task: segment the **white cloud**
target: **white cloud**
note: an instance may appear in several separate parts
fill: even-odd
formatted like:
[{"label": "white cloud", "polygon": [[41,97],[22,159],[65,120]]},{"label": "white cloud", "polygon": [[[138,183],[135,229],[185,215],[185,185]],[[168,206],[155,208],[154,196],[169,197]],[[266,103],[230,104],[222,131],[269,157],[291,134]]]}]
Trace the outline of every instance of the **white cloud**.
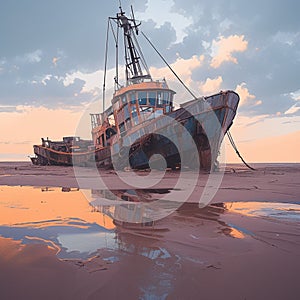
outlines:
[{"label": "white cloud", "polygon": [[286,111],[285,110],[284,115],[288,115],[293,114],[299,111],[300,111],[300,105],[299,107],[297,102],[296,104],[295,104]]},{"label": "white cloud", "polygon": [[47,81],[50,81],[52,77],[52,75],[50,74],[45,75],[42,79],[41,82],[41,83],[46,86],[47,85]]},{"label": "white cloud", "polygon": [[[94,95],[95,96],[99,95],[99,90],[102,89],[104,72],[102,71],[104,70],[97,70],[97,71],[90,73],[86,73],[79,71],[74,72],[70,74],[66,74],[65,78],[63,79],[63,83],[66,87],[70,85],[74,84],[75,80],[78,79],[82,80],[85,82],[80,92],[81,93],[90,93]],[[113,69],[109,69],[111,70],[107,70],[107,78],[106,82],[107,86],[107,89],[113,87],[114,78],[115,74],[115,70]],[[120,67],[118,72],[122,73],[123,68],[121,67]]]},{"label": "white cloud", "polygon": [[225,18],[220,24],[220,28],[222,32],[229,30],[230,28],[233,24],[234,23],[227,18]]},{"label": "white cloud", "polygon": [[280,31],[279,32],[278,31],[274,37],[273,35],[273,41],[288,45],[288,46],[292,46],[296,43],[299,38],[300,34],[299,32],[294,33],[290,32],[286,32]]},{"label": "white cloud", "polygon": [[41,61],[43,53],[42,50],[38,49],[34,51],[33,52],[27,53],[22,56],[19,56],[15,59],[18,61],[22,63],[31,63],[29,64],[38,63]]},{"label": "white cloud", "polygon": [[211,54],[212,58],[211,63],[211,67],[216,68],[220,67],[221,64],[225,62],[232,62],[236,64],[238,63],[237,58],[232,55],[235,52],[245,52],[248,46],[248,41],[244,40],[244,35],[232,35],[226,38],[224,36],[220,36],[217,40],[213,40],[211,48]]},{"label": "white cloud", "polygon": [[293,100],[298,101],[300,101],[300,89],[296,91],[291,93],[290,94]]}]

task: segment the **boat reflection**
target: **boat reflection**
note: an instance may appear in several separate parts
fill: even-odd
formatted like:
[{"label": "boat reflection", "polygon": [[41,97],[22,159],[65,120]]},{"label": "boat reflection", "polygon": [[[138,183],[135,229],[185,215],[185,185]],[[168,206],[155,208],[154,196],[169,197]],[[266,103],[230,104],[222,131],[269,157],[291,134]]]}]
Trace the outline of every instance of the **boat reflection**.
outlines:
[{"label": "boat reflection", "polygon": [[[169,256],[160,243],[147,248],[141,237],[148,235],[159,240],[163,238],[167,232],[177,230],[175,224],[182,221],[182,227],[187,226],[193,228],[196,224],[198,232],[190,232],[190,238],[196,242],[206,237],[215,238],[222,236],[239,239],[255,236],[252,232],[228,221],[225,214],[232,213],[237,213],[252,217],[263,217],[297,221],[300,220],[300,205],[294,204],[251,202],[241,202],[213,204],[200,209],[196,203],[185,203],[174,211],[173,202],[166,200],[166,196],[174,197],[177,191],[166,189],[128,190],[81,190],[77,188],[63,187],[32,187],[26,186],[20,187],[0,186],[0,236],[20,241],[24,244],[31,243],[42,243],[55,250],[59,258],[89,258],[100,249],[109,249],[118,251],[138,253],[152,259],[160,259]],[[124,234],[124,229],[130,232],[139,232],[139,238],[132,241],[128,241],[128,235]],[[170,213],[163,218],[153,219],[153,213],[157,218],[161,213],[164,217],[169,209]],[[160,200],[160,205],[155,204]],[[156,205],[146,206],[151,203]]]},{"label": "boat reflection", "polygon": [[[225,248],[233,254],[248,250],[249,239],[266,243],[268,239],[261,236],[259,232],[249,225],[256,222],[245,222],[246,218],[253,220],[253,216],[286,218],[299,220],[299,205],[294,204],[264,203],[251,202],[245,203],[227,203],[213,204],[201,209],[197,203],[185,203],[166,217],[150,223],[147,218],[154,213],[158,215],[161,210],[172,208],[172,202],[163,200],[163,207],[155,207],[151,210],[145,204],[153,203],[168,196],[176,195],[176,191],[166,189],[160,190],[116,190],[112,191],[96,190],[79,190],[75,188],[38,187],[20,187],[0,186],[0,243],[2,243],[1,256],[10,255],[4,246],[8,244],[7,239],[14,240],[11,247],[33,249],[23,244],[44,244],[60,259],[68,260],[91,273],[100,269],[95,261],[115,263],[121,278],[130,278],[130,282],[138,282],[140,299],[161,299],[172,298],[175,287],[179,288],[177,281],[187,271],[197,275],[200,270],[214,270],[220,268],[219,259]],[[136,223],[122,222],[115,218],[123,214],[131,221],[136,219]],[[134,265],[136,272],[130,272],[129,267]],[[241,218],[234,214],[242,214],[247,217]],[[244,228],[240,225],[250,227]]]}]

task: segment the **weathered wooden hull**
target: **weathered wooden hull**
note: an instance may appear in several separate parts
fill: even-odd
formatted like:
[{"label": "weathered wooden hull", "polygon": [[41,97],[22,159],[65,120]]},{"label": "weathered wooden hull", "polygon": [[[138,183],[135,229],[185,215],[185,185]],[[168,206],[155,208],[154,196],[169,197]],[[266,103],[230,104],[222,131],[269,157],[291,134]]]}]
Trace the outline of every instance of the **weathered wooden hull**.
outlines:
[{"label": "weathered wooden hull", "polygon": [[[200,169],[208,171],[212,169],[217,158],[221,143],[225,134],[232,124],[237,109],[239,97],[235,92],[227,91],[202,99],[194,100],[182,105],[182,107],[172,112],[166,116],[162,116],[145,122],[129,131],[122,137],[116,136],[111,145],[113,146],[81,153],[68,153],[37,145],[34,146],[34,151],[36,158],[32,159],[32,163],[43,165],[57,165],[68,166],[77,165],[82,166],[113,167],[118,169],[122,169],[129,166],[134,169],[140,169],[149,168],[149,158],[155,154],[159,154],[164,157],[167,167],[174,168],[182,166],[181,157],[183,153],[189,158],[189,161],[185,161],[186,167],[195,167],[195,155],[198,156],[200,163]],[[188,134],[192,137],[197,149],[197,152],[190,150],[192,149]],[[170,118],[175,121],[170,123]],[[124,156],[129,155],[129,159]],[[180,150],[175,144],[179,145]]]},{"label": "weathered wooden hull", "polygon": [[[239,100],[239,96],[235,92],[227,91],[208,97],[204,101],[201,99],[192,101],[183,105],[183,107],[167,115],[175,121],[171,122],[163,116],[144,123],[142,128],[136,129],[117,141],[112,148],[115,164],[121,168],[126,167],[127,161],[121,154],[129,155],[129,163],[131,168],[136,169],[140,169],[149,168],[149,158],[155,154],[159,154],[164,157],[167,167],[174,168],[182,165],[181,158],[182,154],[190,159],[185,160],[186,167],[196,167],[195,163],[197,154],[200,164],[200,169],[209,171],[214,167],[223,138],[232,123],[235,116]],[[198,151],[193,150],[190,140],[191,135]],[[130,150],[121,150],[130,144]]]},{"label": "weathered wooden hull", "polygon": [[66,152],[58,151],[39,145],[34,145],[34,153],[36,157],[31,158],[33,164],[38,165],[48,165],[71,166],[75,165],[80,166],[95,166],[95,163],[99,167],[110,167],[111,161],[110,148],[108,147],[102,149],[94,150],[89,151],[80,153],[70,152],[72,153]]}]

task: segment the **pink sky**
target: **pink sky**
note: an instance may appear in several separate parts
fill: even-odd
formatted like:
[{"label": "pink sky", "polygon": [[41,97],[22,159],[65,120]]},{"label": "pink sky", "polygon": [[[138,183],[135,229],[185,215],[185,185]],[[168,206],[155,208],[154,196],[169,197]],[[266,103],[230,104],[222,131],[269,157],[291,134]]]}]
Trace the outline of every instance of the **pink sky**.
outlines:
[{"label": "pink sky", "polygon": [[[9,113],[1,113],[0,124],[1,131],[0,156],[0,161],[7,160],[28,160],[28,156],[33,154],[32,145],[40,143],[41,137],[60,140],[64,136],[73,135],[77,134],[77,128],[82,115],[82,109],[75,111],[66,109],[50,110],[43,107],[38,108],[26,107],[19,107],[19,112]],[[300,162],[300,130],[292,123],[285,124],[285,118],[242,117],[238,113],[232,127],[231,131],[240,152],[247,162]],[[226,162],[241,162],[230,145],[227,136],[224,141],[226,148]],[[80,132],[86,132],[85,138],[89,138],[89,131],[90,126],[88,117],[88,113],[85,113],[84,126]],[[292,121],[297,122],[299,118],[295,117]]]}]

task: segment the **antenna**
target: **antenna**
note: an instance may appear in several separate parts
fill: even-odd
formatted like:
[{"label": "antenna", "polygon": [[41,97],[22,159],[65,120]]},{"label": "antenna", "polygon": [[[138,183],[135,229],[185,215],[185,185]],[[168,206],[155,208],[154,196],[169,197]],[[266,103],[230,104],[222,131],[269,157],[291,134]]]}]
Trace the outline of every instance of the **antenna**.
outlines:
[{"label": "antenna", "polygon": [[119,7],[121,15],[123,14],[122,5],[121,0],[119,0]]}]

